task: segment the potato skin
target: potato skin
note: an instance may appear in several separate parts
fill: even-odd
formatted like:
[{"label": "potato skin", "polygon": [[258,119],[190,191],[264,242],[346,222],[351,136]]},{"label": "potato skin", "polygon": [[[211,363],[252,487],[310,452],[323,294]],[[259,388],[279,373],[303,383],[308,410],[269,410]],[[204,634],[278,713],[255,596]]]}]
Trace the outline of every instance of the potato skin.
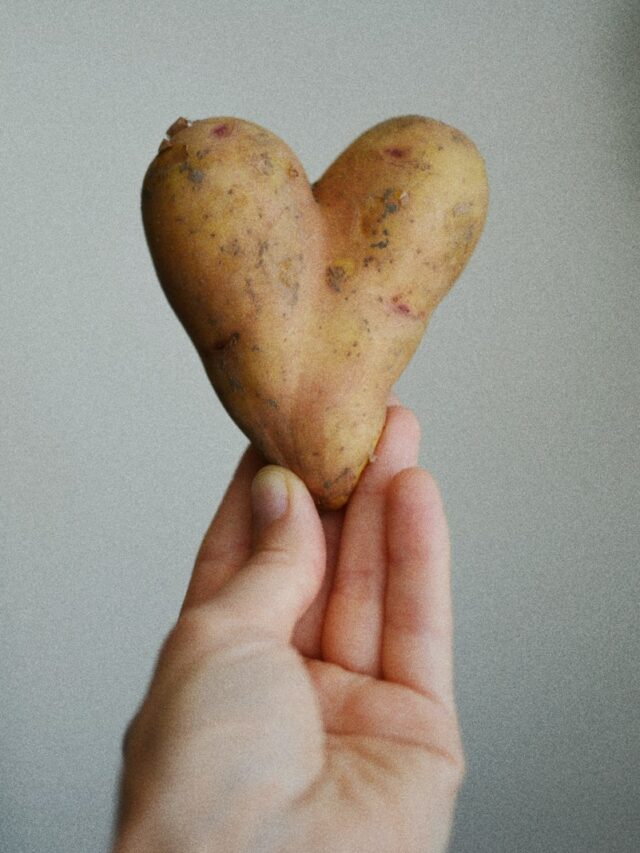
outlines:
[{"label": "potato skin", "polygon": [[268,461],[289,467],[305,481],[321,509],[334,509],[344,505],[373,453],[385,421],[387,395],[418,345],[431,314],[464,267],[480,235],[487,209],[487,185],[483,161],[473,144],[459,131],[431,119],[408,115],[383,122],[360,136],[311,188],[300,161],[279,137],[252,123],[229,117],[175,123],[144,178],[142,197],[143,222],[155,268],[168,299],[195,344],[210,379],[226,409]]}]

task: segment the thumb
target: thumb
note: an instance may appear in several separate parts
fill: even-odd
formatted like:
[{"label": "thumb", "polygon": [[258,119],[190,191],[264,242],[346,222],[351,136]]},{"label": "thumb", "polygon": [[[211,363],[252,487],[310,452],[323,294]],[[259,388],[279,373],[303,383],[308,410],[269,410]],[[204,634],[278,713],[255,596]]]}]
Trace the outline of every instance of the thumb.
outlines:
[{"label": "thumb", "polygon": [[216,597],[217,605],[229,610],[239,621],[289,639],[297,622],[312,602],[320,587],[325,568],[325,543],[322,525],[312,497],[301,480],[289,470],[273,465],[268,465],[260,470],[254,478],[251,489],[254,546],[252,555],[244,566],[240,568]]}]

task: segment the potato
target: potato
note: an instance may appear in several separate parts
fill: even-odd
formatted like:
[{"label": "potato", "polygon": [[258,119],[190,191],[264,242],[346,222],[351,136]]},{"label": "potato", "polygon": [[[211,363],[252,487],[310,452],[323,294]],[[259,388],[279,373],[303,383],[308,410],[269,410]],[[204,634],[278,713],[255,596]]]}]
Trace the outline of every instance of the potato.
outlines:
[{"label": "potato", "polygon": [[487,183],[483,160],[467,136],[440,122],[417,115],[383,121],[360,136],[312,187],[298,158],[278,137],[255,124],[234,118],[215,118],[191,122],[181,118],[171,127],[144,179],[142,197],[144,227],[157,274],[168,299],[196,347],[211,382],[229,414],[269,462],[288,467],[303,479],[322,509],[334,509],[344,505],[373,454],[385,421],[387,395],[418,346],[433,310],[462,271],[479,238],[487,211]]}]

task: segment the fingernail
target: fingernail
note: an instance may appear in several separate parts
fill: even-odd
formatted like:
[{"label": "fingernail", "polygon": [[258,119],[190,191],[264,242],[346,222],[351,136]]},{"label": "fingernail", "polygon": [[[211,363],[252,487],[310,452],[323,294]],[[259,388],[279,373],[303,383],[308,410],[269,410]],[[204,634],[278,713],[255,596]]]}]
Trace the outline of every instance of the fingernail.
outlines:
[{"label": "fingernail", "polygon": [[276,466],[266,466],[260,470],[253,480],[251,491],[253,516],[254,524],[258,529],[263,529],[284,515],[288,507],[289,500],[287,484],[283,474]]}]

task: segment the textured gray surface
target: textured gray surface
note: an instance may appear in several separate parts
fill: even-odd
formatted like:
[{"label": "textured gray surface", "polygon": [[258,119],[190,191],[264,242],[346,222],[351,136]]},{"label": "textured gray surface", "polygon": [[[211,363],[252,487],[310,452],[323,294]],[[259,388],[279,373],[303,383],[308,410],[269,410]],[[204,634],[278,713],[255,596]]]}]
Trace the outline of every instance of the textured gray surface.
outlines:
[{"label": "textured gray surface", "polygon": [[640,847],[636,816],[640,800],[638,699],[639,421],[638,270],[640,266],[640,18],[638,2],[350,2],[156,2],[152,3],[9,2],[0,9],[3,197],[0,213],[4,264],[0,320],[2,470],[0,642],[0,847],[3,851],[92,852],[108,848],[121,734],[143,691],[158,646],[177,612],[195,550],[245,442],[214,399],[194,352],[156,284],[138,216],[140,178],[165,129],[176,116],[238,115],[277,132],[297,151],[313,179],[360,131],[391,115],[420,112],[458,126],[474,139],[487,158],[492,206],[485,234],[462,279],[436,314],[424,343],[399,384],[400,397],[417,411],[424,430],[423,460],[441,482],[452,526],[459,700],[469,766],[452,844],[453,853],[631,853]]}]

